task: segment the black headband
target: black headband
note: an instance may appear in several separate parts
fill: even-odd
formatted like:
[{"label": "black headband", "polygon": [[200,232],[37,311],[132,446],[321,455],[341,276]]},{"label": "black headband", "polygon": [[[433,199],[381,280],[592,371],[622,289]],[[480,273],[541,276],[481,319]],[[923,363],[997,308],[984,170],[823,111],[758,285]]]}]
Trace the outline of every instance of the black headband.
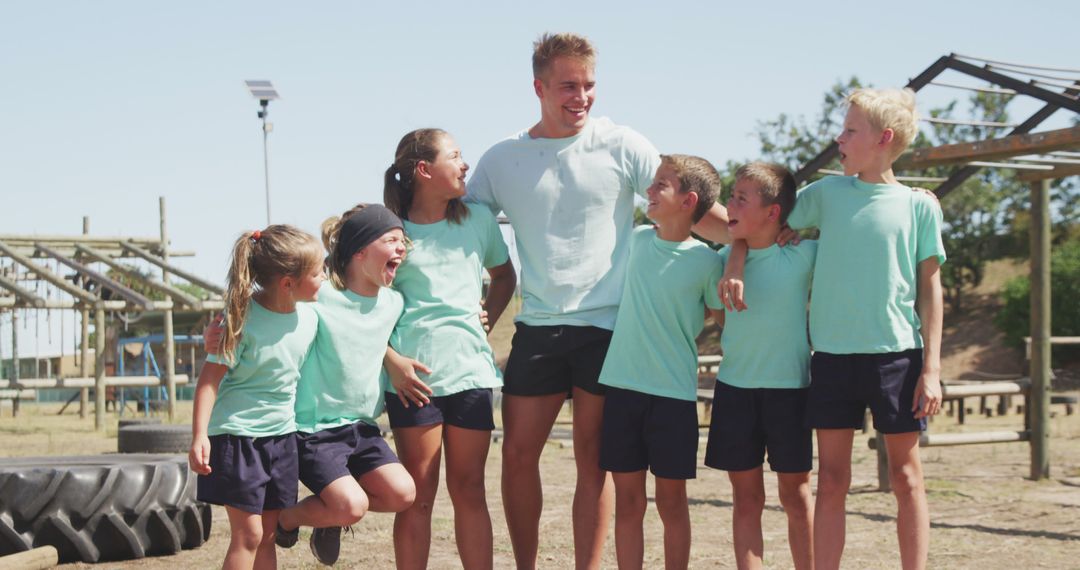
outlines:
[{"label": "black headband", "polygon": [[339,268],[344,268],[353,255],[389,231],[395,229],[404,229],[403,224],[400,218],[384,206],[376,204],[370,204],[344,221],[340,230],[336,250],[336,261]]}]

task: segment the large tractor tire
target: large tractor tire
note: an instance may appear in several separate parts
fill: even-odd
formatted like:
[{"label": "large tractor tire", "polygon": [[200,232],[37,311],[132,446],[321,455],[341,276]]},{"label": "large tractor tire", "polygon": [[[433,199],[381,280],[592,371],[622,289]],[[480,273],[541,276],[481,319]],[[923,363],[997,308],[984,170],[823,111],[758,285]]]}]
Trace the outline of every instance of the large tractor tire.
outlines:
[{"label": "large tractor tire", "polygon": [[190,424],[184,425],[174,425],[168,424],[154,425],[128,425],[118,430],[118,452],[123,453],[185,453],[190,449],[192,438],[192,429]]},{"label": "large tractor tire", "polygon": [[135,417],[133,418],[122,418],[118,420],[118,429],[134,425],[158,425],[162,424],[161,418],[153,417]]},{"label": "large tractor tire", "polygon": [[55,546],[61,562],[93,562],[131,559],[170,554],[202,545],[210,537],[211,507],[196,500],[196,475],[190,471],[184,456],[128,454],[79,457],[0,458],[0,556],[48,545]]}]

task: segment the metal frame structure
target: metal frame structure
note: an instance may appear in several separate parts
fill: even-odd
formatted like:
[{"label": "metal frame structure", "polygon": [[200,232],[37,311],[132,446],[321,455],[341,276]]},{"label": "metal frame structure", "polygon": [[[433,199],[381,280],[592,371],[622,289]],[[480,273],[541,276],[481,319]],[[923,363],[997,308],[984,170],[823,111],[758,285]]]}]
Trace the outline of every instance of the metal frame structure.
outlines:
[{"label": "metal frame structure", "polygon": [[[988,60],[954,53],[940,58],[908,83],[907,87],[917,91],[929,85],[1029,97],[1044,104],[1025,120],[1015,125],[954,121],[949,122],[971,125],[1012,128],[1005,136],[989,140],[910,150],[900,157],[893,166],[896,171],[908,171],[941,166],[955,167],[933,190],[941,200],[982,168],[1009,168],[1017,171],[1017,178],[1031,185],[1031,326],[1030,387],[1025,394],[1029,428],[1018,436],[1003,439],[992,434],[972,434],[959,443],[989,443],[1001,441],[1029,441],[1031,453],[1030,477],[1035,480],[1049,478],[1050,332],[1050,217],[1049,200],[1051,180],[1080,174],[1080,127],[1076,127],[1033,133],[1034,129],[1059,110],[1063,109],[1080,115],[1080,69],[1053,68]],[[838,156],[838,144],[834,141],[794,173],[800,183],[819,172]],[[937,81],[938,76],[947,71],[955,71],[993,86],[967,86]],[[887,459],[883,446],[877,446],[880,489],[888,490]],[[924,438],[923,445],[955,445],[957,438]],[[1005,389],[995,385],[987,389]],[[1059,73],[1052,76],[1044,71]]]},{"label": "metal frame structure", "polygon": [[[176,376],[173,312],[219,312],[224,306],[222,287],[184,271],[170,263],[170,257],[191,256],[188,252],[170,251],[167,231],[165,199],[159,198],[160,234],[158,238],[107,237],[89,235],[89,219],[83,218],[83,235],[68,236],[48,235],[0,235],[0,311],[11,311],[14,319],[17,310],[69,309],[80,312],[82,320],[80,343],[80,376],[88,377],[89,323],[92,312],[96,334],[94,365],[95,429],[104,429],[106,381],[105,372],[105,312],[112,311],[143,313],[152,311],[163,313],[165,360],[162,373],[170,420],[175,417]],[[154,300],[105,274],[111,269],[141,286],[165,294],[166,300]],[[11,388],[19,389],[18,326],[12,326],[13,374],[10,383]],[[174,286],[174,276],[196,285],[208,292],[204,298],[198,298]],[[160,279],[136,271],[131,261],[160,271]],[[81,388],[80,416],[87,417],[88,388]],[[42,282],[50,289],[48,296],[38,294],[35,287]],[[49,269],[50,261],[57,268],[64,266],[66,274]],[[34,283],[35,289],[28,288],[25,283]]]}]

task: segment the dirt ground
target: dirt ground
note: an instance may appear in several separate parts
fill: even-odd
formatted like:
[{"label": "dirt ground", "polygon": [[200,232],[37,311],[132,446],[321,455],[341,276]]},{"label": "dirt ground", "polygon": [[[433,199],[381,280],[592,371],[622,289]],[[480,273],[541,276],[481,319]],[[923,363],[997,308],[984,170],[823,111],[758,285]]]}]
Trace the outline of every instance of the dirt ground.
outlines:
[{"label": "dirt ground", "polygon": [[[1029,446],[1018,443],[923,449],[932,520],[931,567],[980,569],[1032,567],[1080,568],[1080,413],[1066,417],[1064,408],[1055,405],[1051,446],[1052,479],[1035,483],[1027,479]],[[858,435],[855,448],[853,488],[848,501],[848,532],[844,568],[897,568],[893,498],[876,491],[875,454],[867,448],[865,435]],[[5,409],[0,420],[0,456],[11,456],[107,453],[116,449],[116,423],[102,434],[92,431],[92,420],[80,420],[74,415],[56,416],[55,405],[26,405],[17,420]],[[733,567],[731,548],[731,492],[725,474],[702,467],[688,487],[693,530],[692,566],[698,568]],[[574,563],[569,513],[574,483],[573,454],[567,442],[552,440],[542,459],[546,505],[542,519],[540,565],[546,568],[569,568]],[[344,540],[340,568],[392,568],[392,515],[370,514]],[[219,567],[229,540],[224,510],[215,507],[211,540],[203,547],[172,556],[98,565],[107,568],[187,569]],[[784,516],[776,498],[774,477],[767,476],[769,498],[764,518],[766,567],[790,568]],[[487,469],[489,500],[495,531],[495,567],[512,568],[512,554],[501,511],[500,448],[494,444]],[[435,506],[431,568],[460,568],[453,539],[452,514],[444,487]],[[656,510],[651,508],[646,518],[646,568],[662,566],[662,529]],[[971,413],[963,431],[1018,429],[1022,419],[1015,413],[987,419]],[[313,568],[317,565],[303,542],[291,550],[278,550],[281,568]],[[931,424],[934,432],[959,431],[955,418],[940,416]],[[604,567],[615,567],[614,540],[610,535],[604,553]],[[181,408],[179,420],[190,416],[189,404]],[[83,564],[71,564],[64,568],[91,568]]]}]

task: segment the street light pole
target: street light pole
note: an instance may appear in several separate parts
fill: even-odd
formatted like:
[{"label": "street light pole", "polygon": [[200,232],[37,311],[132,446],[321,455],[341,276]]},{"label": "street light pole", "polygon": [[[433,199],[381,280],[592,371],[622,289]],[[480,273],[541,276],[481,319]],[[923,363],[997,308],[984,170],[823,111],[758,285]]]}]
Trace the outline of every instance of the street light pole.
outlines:
[{"label": "street light pole", "polygon": [[261,109],[258,113],[258,117],[262,120],[263,142],[264,150],[264,171],[265,189],[266,211],[267,227],[271,222],[270,190],[268,162],[268,135],[272,128],[272,123],[267,123],[268,107],[269,100],[264,99],[260,101]]},{"label": "street light pole", "polygon": [[273,124],[267,121],[269,101],[281,98],[269,80],[246,80],[245,84],[250,94],[259,101],[260,107],[257,115],[262,121],[264,160],[264,172],[265,192],[267,225],[271,224],[270,186],[269,181],[268,150],[268,136],[273,128]]}]

